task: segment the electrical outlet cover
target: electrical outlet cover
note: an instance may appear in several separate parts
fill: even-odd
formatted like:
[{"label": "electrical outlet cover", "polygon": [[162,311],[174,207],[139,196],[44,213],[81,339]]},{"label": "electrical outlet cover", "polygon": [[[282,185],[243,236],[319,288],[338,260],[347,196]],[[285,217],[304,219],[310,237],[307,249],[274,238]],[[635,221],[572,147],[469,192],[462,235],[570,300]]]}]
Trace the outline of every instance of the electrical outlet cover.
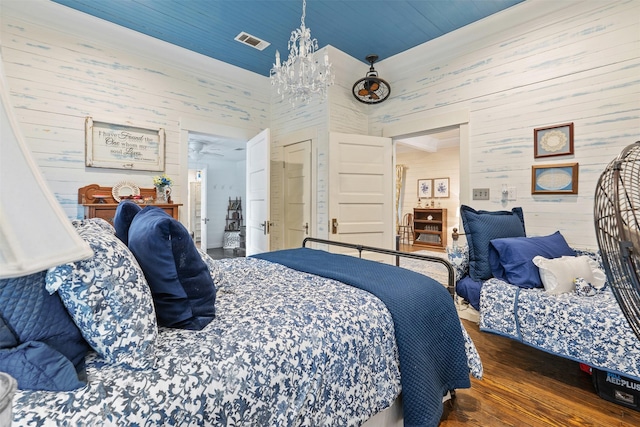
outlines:
[{"label": "electrical outlet cover", "polygon": [[488,188],[476,188],[472,190],[472,199],[475,200],[490,200],[490,189]]}]

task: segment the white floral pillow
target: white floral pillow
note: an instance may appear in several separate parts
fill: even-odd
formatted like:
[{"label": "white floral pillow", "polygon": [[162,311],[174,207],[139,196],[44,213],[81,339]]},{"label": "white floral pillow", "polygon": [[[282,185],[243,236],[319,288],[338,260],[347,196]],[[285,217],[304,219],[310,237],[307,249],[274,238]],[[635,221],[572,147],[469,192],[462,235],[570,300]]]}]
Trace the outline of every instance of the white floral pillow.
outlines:
[{"label": "white floral pillow", "polygon": [[448,257],[449,262],[451,263],[454,269],[455,273],[455,280],[456,282],[468,275],[469,271],[469,250],[468,245],[457,245],[459,246],[451,247],[447,246],[446,250]]},{"label": "white floral pillow", "polygon": [[93,218],[89,219],[83,219],[73,220],[72,223],[76,230],[93,229],[97,231],[103,231],[111,234],[115,234],[115,229],[110,223],[105,220],[101,218]]},{"label": "white floral pillow", "polygon": [[606,284],[602,284],[602,285],[598,287],[598,283],[594,284],[589,282],[585,279],[581,277],[574,278],[575,291],[576,295],[580,296],[589,297],[597,295],[598,293],[602,293],[606,287]]},{"label": "white floral pillow", "polygon": [[158,330],[152,296],[141,269],[128,248],[115,236],[113,228],[106,221],[99,219],[74,221],[74,225],[82,238],[90,245],[94,252],[94,256],[86,260],[60,265],[49,270],[46,277],[46,287],[49,292],[58,292],[65,306],[85,339],[95,351],[111,363],[124,364],[134,369],[147,369],[155,367],[156,359],[155,353]]}]

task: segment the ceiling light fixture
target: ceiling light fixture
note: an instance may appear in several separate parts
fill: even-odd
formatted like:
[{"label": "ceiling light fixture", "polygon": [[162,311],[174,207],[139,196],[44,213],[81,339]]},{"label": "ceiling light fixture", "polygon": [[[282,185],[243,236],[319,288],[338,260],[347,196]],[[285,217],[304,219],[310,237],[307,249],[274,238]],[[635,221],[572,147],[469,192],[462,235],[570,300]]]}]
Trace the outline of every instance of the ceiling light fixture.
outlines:
[{"label": "ceiling light fixture", "polygon": [[287,60],[281,63],[279,53],[276,49],[275,63],[270,72],[271,84],[277,87],[277,92],[283,99],[288,98],[293,106],[300,102],[307,104],[314,95],[319,95],[322,101],[326,98],[328,87],[333,84],[333,77],[327,52],[325,51],[322,63],[315,58],[315,53],[318,49],[317,39],[311,39],[310,29],[305,26],[306,0],[303,0],[301,27],[292,31],[288,44],[289,55]]}]

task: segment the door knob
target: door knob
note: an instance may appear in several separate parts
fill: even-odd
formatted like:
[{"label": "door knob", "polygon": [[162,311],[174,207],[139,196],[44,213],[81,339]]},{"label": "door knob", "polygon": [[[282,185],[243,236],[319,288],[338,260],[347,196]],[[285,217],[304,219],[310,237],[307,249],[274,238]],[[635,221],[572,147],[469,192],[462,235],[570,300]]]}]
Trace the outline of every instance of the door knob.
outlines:
[{"label": "door knob", "polygon": [[260,224],[260,226],[263,230],[263,234],[265,235],[269,234],[271,223],[268,221],[264,221],[264,222]]}]

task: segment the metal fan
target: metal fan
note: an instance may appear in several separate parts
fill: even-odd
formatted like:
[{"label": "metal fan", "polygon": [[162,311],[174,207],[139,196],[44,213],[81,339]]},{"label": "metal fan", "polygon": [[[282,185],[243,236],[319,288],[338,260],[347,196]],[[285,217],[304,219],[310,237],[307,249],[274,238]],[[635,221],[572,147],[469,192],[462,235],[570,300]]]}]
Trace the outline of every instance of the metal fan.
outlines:
[{"label": "metal fan", "polygon": [[369,55],[365,58],[370,64],[370,68],[365,77],[356,81],[353,86],[352,92],[355,98],[359,101],[368,104],[374,104],[382,102],[388,98],[390,94],[390,85],[384,80],[378,77],[378,73],[373,66],[374,62],[378,59],[378,55]]},{"label": "metal fan", "polygon": [[610,162],[598,181],[595,194],[594,212],[596,235],[608,281],[615,297],[630,325],[640,340],[640,140],[624,149],[617,158]]}]

